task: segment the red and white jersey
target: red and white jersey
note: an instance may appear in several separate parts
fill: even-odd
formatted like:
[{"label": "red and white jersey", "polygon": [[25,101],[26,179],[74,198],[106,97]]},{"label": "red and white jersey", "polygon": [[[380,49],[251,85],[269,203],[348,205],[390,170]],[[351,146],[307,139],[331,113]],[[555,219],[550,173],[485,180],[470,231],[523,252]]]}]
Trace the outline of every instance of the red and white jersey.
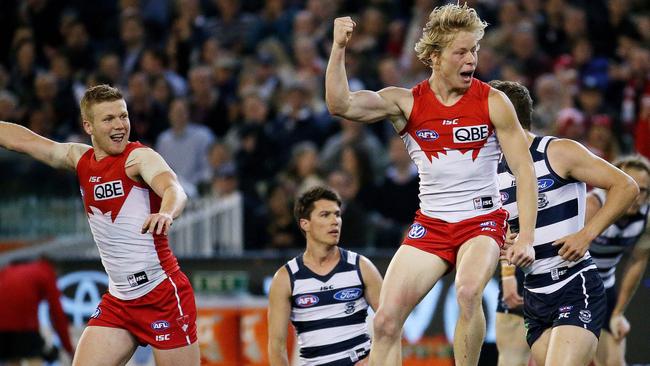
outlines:
[{"label": "red and white jersey", "polygon": [[488,101],[490,86],[474,78],[470,87],[457,103],[448,107],[439,102],[426,79],[412,89],[414,102],[410,117],[404,129],[400,133],[408,152],[418,169],[420,180],[420,211],[428,216],[450,222],[457,222],[494,211],[501,206],[497,176],[497,166],[500,154],[500,149],[489,114]]},{"label": "red and white jersey", "polygon": [[93,237],[98,247],[102,262],[109,277],[109,293],[122,300],[129,300],[140,297],[149,292],[169,275],[180,269],[177,260],[169,248],[167,236],[140,232],[142,227],[149,214],[159,212],[161,199],[147,184],[137,182],[128,177],[125,170],[125,164],[128,156],[134,149],[146,147],[138,142],[130,142],[121,154],[104,158],[98,162],[95,158],[94,149],[88,150],[80,159],[77,165],[77,172],[84,204]]}]

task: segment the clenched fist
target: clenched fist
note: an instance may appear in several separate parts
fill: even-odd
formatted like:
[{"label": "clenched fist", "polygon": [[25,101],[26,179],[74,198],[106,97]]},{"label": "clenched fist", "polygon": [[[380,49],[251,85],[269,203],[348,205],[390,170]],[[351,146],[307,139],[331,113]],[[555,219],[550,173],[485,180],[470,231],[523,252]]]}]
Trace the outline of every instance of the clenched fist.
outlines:
[{"label": "clenched fist", "polygon": [[334,44],[340,47],[345,47],[349,40],[356,24],[351,17],[347,16],[348,17],[339,17],[334,20],[334,25],[333,38]]}]

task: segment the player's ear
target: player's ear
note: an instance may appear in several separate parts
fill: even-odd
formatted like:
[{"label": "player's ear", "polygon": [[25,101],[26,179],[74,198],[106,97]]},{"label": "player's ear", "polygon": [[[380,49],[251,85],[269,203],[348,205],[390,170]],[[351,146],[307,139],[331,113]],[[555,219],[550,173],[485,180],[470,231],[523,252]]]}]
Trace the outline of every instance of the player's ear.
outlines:
[{"label": "player's ear", "polygon": [[299,225],[302,230],[302,231],[306,232],[309,231],[310,224],[310,220],[303,218],[302,217],[299,221]]}]

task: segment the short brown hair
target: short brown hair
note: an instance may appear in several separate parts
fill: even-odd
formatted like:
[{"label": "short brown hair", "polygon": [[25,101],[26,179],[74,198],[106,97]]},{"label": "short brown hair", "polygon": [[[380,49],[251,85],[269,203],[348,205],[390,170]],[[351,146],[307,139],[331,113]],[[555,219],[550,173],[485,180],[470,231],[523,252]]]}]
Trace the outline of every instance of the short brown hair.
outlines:
[{"label": "short brown hair", "polygon": [[87,89],[80,102],[81,115],[83,120],[92,121],[93,117],[91,111],[91,107],[96,104],[124,99],[122,94],[118,89],[106,84],[100,84]]},{"label": "short brown hair", "polygon": [[627,169],[636,169],[644,171],[650,176],[650,163],[647,158],[643,156],[638,154],[633,155],[629,155],[618,158],[614,163],[616,167],[622,170]]},{"label": "short brown hair", "polygon": [[532,118],[533,106],[533,102],[528,89],[523,85],[517,82],[497,80],[491,80],[488,84],[494,88],[505,93],[514,106],[518,119],[522,127],[527,130],[530,130]]},{"label": "short brown hair", "polygon": [[415,49],[418,59],[431,68],[432,64],[430,57],[432,53],[440,54],[444,48],[450,44],[458,31],[465,31],[473,33],[477,35],[478,39],[483,39],[484,31],[488,24],[479,17],[475,9],[468,7],[467,4],[462,5],[454,4],[448,4],[443,6],[434,8],[429,16],[429,20],[423,29],[422,36],[416,44]]},{"label": "short brown hair", "polygon": [[309,219],[314,209],[314,203],[319,200],[326,200],[336,202],[339,207],[341,206],[342,202],[338,194],[333,190],[329,188],[321,186],[317,186],[308,190],[298,197],[294,205],[294,217],[303,235],[305,234],[300,225],[300,219]]}]

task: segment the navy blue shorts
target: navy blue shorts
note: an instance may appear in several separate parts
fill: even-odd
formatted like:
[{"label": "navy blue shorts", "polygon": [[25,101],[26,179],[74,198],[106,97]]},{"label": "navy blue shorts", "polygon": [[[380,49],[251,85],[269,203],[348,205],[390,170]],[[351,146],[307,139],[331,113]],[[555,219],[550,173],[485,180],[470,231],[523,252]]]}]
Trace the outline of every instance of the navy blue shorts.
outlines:
[{"label": "navy blue shorts", "polygon": [[[499,290],[497,306],[496,312],[505,313],[519,316],[523,317],[523,307],[518,307],[513,309],[509,309],[507,305],[503,300],[503,294],[501,277],[499,275]],[[515,276],[517,280],[517,290],[520,296],[523,296],[524,284],[525,275],[523,271],[518,267],[517,267],[515,272]]]},{"label": "navy blue shorts", "polygon": [[598,338],[606,317],[606,303],[604,287],[601,279],[598,274],[597,270],[588,270],[579,274],[557,291],[548,294],[534,293],[525,288],[524,295],[524,315],[527,332],[527,342],[531,347],[546,329],[564,325],[573,325],[589,330]]},{"label": "navy blue shorts", "polygon": [[605,289],[606,300],[607,304],[606,314],[604,322],[602,329],[606,331],[611,333],[609,325],[610,320],[617,301],[617,295],[618,295],[616,287],[612,285],[612,287]]}]

